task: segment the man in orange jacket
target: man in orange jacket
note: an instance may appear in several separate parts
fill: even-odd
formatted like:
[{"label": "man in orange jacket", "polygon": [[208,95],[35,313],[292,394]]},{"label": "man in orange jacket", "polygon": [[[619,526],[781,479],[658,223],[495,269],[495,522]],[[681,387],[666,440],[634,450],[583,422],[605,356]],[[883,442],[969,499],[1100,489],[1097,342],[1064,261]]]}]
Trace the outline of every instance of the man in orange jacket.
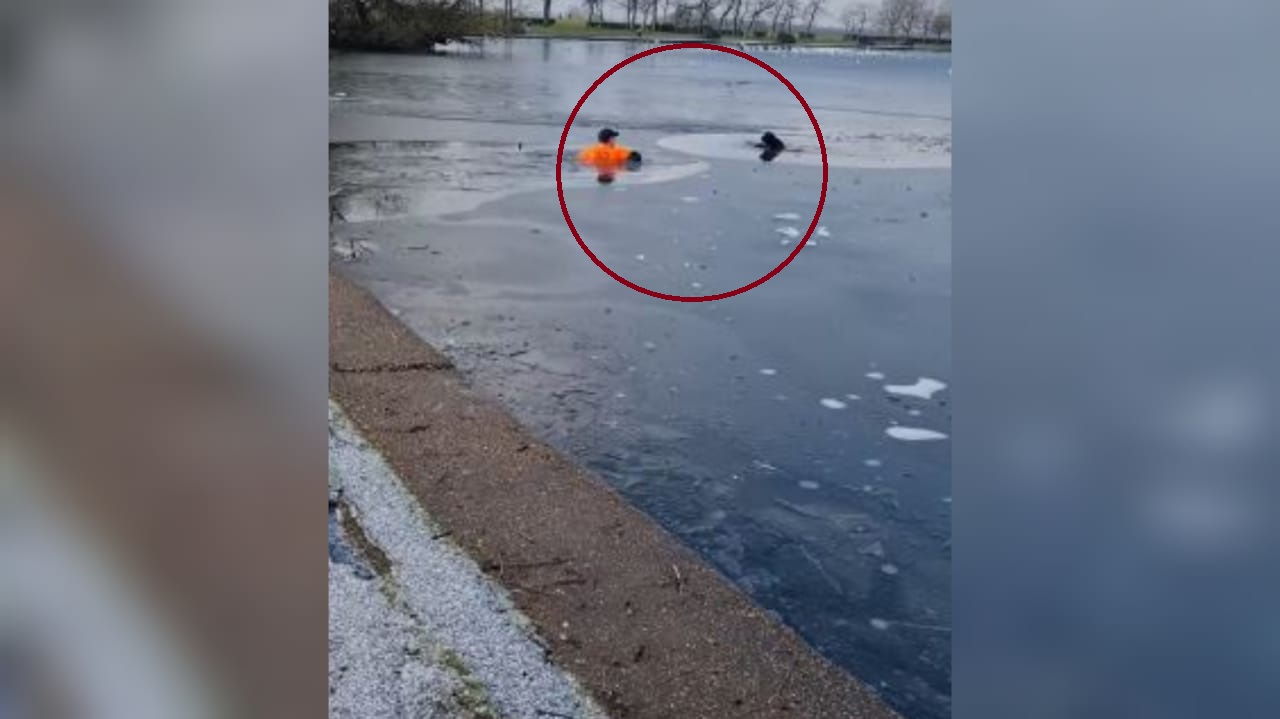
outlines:
[{"label": "man in orange jacket", "polygon": [[618,132],[608,127],[598,132],[598,142],[580,151],[578,155],[578,162],[596,168],[598,174],[597,178],[600,183],[605,184],[612,182],[616,173],[622,169],[638,169],[641,161],[641,154],[615,142],[615,138],[619,136]]}]

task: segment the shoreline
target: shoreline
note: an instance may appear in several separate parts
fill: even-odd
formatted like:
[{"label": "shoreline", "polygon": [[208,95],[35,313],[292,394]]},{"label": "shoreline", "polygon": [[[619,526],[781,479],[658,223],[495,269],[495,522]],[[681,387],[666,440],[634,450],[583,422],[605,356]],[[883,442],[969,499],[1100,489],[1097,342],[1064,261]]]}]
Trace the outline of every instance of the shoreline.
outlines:
[{"label": "shoreline", "polygon": [[818,41],[790,43],[780,43],[768,40],[731,38],[710,39],[694,35],[639,35],[623,33],[576,33],[572,34],[527,33],[519,35],[487,35],[467,36],[461,41],[425,49],[375,48],[354,46],[348,47],[329,46],[330,56],[343,53],[393,54],[400,55],[436,55],[449,54],[435,49],[441,47],[477,45],[490,40],[538,40],[596,42],[623,42],[656,45],[696,42],[723,46],[742,50],[755,49],[822,49],[864,51],[941,53],[951,53],[951,43],[923,42],[915,44],[898,43],[870,44],[864,45],[853,42],[842,42]]},{"label": "shoreline", "polygon": [[841,716],[880,719],[898,716],[870,689],[822,656],[649,518],[620,498],[609,486],[536,438],[493,401],[472,392],[446,359],[387,311],[368,291],[330,270],[330,394],[368,443],[377,449],[414,499],[491,580],[503,586],[546,644],[547,657],[567,671],[614,717],[727,717]]}]

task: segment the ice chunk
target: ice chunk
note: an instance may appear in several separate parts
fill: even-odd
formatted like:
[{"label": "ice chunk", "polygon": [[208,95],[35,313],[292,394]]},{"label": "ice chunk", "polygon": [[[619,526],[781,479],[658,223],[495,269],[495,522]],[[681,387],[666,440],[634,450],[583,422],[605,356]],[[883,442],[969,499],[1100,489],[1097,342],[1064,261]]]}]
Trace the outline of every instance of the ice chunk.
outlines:
[{"label": "ice chunk", "polygon": [[801,233],[795,227],[789,226],[785,226],[774,229],[776,232],[789,238],[794,239],[800,237]]},{"label": "ice chunk", "polygon": [[882,372],[876,371],[865,373],[866,377],[873,380],[881,380],[885,379],[885,375]]},{"label": "ice chunk", "polygon": [[780,220],[791,221],[797,221],[801,219],[799,214],[794,213],[780,213],[773,215],[774,219]]},{"label": "ice chunk", "polygon": [[821,398],[820,403],[823,407],[834,410],[846,409],[847,405],[846,403],[840,400],[832,398]]},{"label": "ice chunk", "polygon": [[860,555],[872,556],[878,558],[883,558],[885,555],[885,551],[882,542],[876,541],[871,544],[864,547],[859,550]]},{"label": "ice chunk", "polygon": [[885,429],[886,434],[892,438],[904,441],[918,441],[941,440],[945,439],[949,436],[944,433],[929,429],[921,428],[898,426],[892,426]]},{"label": "ice chunk", "polygon": [[777,370],[770,368],[763,368],[758,371],[762,375],[769,376],[773,376],[777,374]]},{"label": "ice chunk", "polygon": [[932,398],[933,394],[946,388],[946,383],[938,380],[926,377],[921,377],[912,385],[885,385],[884,390],[892,394],[912,396],[927,400]]},{"label": "ice chunk", "polygon": [[803,489],[810,490],[816,490],[820,488],[820,484],[816,482],[808,480],[803,480],[798,482],[798,486]]}]

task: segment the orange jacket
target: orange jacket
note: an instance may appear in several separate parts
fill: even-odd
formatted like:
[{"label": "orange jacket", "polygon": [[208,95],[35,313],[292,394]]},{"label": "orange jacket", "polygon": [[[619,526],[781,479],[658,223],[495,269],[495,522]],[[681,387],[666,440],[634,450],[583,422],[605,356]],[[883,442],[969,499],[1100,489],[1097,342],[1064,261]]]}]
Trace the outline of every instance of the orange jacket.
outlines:
[{"label": "orange jacket", "polygon": [[625,164],[632,151],[631,149],[617,144],[596,143],[578,152],[578,162],[601,169],[618,168]]}]

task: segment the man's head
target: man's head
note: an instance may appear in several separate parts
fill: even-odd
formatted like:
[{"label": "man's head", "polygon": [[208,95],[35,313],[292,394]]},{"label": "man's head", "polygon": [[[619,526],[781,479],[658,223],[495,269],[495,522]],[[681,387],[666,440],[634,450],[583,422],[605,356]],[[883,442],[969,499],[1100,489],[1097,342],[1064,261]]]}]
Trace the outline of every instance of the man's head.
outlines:
[{"label": "man's head", "polygon": [[611,184],[615,178],[614,173],[610,172],[602,172],[598,174],[597,179],[598,183],[603,184]]},{"label": "man's head", "polygon": [[604,128],[598,132],[598,141],[607,144],[611,144],[615,138],[619,136],[618,132],[610,128]]}]

